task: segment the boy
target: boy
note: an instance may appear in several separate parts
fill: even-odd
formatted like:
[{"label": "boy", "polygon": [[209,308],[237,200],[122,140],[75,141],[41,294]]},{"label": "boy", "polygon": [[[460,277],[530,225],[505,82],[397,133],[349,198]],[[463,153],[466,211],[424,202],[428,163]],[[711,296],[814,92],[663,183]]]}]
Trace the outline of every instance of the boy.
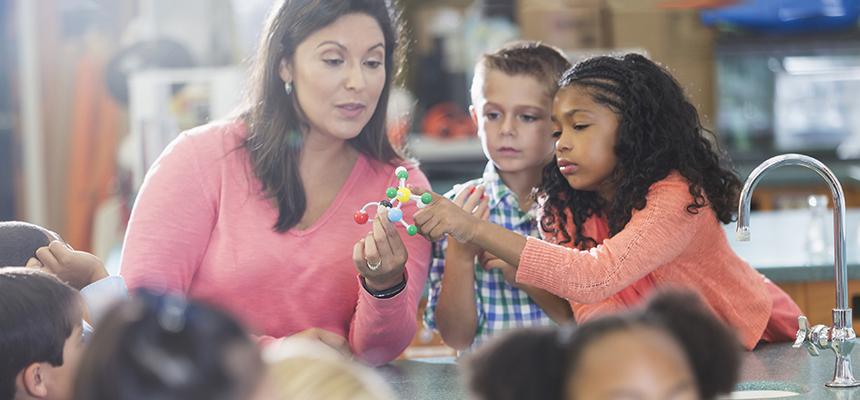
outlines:
[{"label": "boy", "polygon": [[[538,236],[537,206],[531,195],[540,182],[543,168],[553,159],[554,147],[550,117],[553,97],[557,89],[557,81],[570,64],[557,49],[536,42],[521,42],[508,45],[491,54],[484,55],[477,64],[471,90],[472,104],[469,110],[476,124],[488,162],[482,178],[459,185],[446,195],[460,205],[506,228],[523,234]],[[515,269],[491,255],[448,238],[434,244],[430,278],[430,292],[424,318],[428,327],[438,330],[446,344],[458,350],[473,348],[489,337],[505,329],[522,326],[545,325],[572,319],[568,302],[537,288],[518,286],[515,282]]]},{"label": "boy", "polygon": [[50,274],[30,268],[0,268],[0,367],[0,400],[35,399],[65,400],[71,398],[74,373],[83,349],[82,318],[83,302],[77,291]]},{"label": "boy", "polygon": [[54,274],[60,279],[76,289],[80,290],[86,305],[84,312],[85,319],[95,324],[114,301],[127,297],[127,291],[123,278],[116,276],[109,276],[101,260],[89,253],[74,250],[62,241],[59,234],[37,225],[18,221],[1,221],[0,226],[0,268],[11,266],[23,266],[40,269]]}]

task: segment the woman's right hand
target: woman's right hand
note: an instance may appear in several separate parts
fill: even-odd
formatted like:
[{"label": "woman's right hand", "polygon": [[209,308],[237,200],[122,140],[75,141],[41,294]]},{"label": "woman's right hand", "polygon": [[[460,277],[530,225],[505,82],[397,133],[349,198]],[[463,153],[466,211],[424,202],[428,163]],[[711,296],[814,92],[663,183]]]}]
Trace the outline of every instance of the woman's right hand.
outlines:
[{"label": "woman's right hand", "polygon": [[366,237],[361,239],[353,247],[353,260],[357,270],[363,276],[368,287],[374,290],[384,290],[397,285],[403,281],[405,266],[408,259],[408,251],[395,227],[388,219],[388,210],[383,207],[379,207],[376,216],[373,221],[372,230]]}]

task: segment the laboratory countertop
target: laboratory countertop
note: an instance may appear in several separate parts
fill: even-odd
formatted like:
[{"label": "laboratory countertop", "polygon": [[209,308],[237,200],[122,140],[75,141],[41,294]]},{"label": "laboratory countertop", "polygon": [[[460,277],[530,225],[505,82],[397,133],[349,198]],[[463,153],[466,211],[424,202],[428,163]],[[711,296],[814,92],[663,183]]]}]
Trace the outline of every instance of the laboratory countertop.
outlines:
[{"label": "laboratory countertop", "polygon": [[[788,343],[762,345],[754,351],[744,353],[740,380],[738,390],[778,390],[799,393],[799,395],[787,398],[819,399],[860,400],[860,388],[842,389],[831,389],[824,386],[833,376],[835,357],[831,351],[822,351],[820,356],[812,357],[803,349],[795,349]],[[424,361],[400,360],[378,369],[401,399],[408,400],[467,399],[462,370],[452,358]],[[855,355],[853,362],[855,370],[860,366]]]}]

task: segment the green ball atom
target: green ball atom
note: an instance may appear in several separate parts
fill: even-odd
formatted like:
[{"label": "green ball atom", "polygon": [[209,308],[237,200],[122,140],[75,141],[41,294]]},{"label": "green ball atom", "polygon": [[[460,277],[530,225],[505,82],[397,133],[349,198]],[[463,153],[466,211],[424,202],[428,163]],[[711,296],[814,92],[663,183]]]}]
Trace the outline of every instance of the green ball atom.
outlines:
[{"label": "green ball atom", "polygon": [[386,196],[390,199],[392,199],[397,196],[397,189],[392,187],[388,187],[386,191]]},{"label": "green ball atom", "polygon": [[404,170],[401,170],[397,171],[397,177],[400,179],[407,179],[408,177],[408,171]]},{"label": "green ball atom", "polygon": [[432,195],[429,193],[425,193],[421,195],[421,201],[425,204],[430,204],[432,200]]},{"label": "green ball atom", "polygon": [[407,228],[407,232],[409,236],[413,236],[417,234],[418,230],[416,226],[414,225],[409,225]]}]

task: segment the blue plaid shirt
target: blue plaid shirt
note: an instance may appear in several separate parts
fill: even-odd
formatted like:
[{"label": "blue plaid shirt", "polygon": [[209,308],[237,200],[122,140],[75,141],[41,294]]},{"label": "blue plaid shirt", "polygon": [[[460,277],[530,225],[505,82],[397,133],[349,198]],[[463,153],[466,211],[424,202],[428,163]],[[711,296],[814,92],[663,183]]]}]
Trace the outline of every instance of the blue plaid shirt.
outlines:
[{"label": "blue plaid shirt", "polygon": [[[482,268],[476,260],[474,268],[477,318],[477,329],[471,348],[473,349],[488,338],[502,331],[516,327],[555,324],[550,318],[523,290],[513,287],[505,281],[502,271],[497,269],[487,271]],[[528,212],[523,212],[519,206],[517,196],[503,183],[492,162],[488,162],[482,178],[469,181],[462,185],[483,183],[489,204],[489,221],[523,235],[539,237],[536,203]],[[436,329],[435,310],[438,302],[445,265],[444,257],[448,239],[443,239],[433,244],[432,253],[432,262],[429,273],[429,283],[430,287],[428,301],[424,316],[425,325],[431,329]],[[456,189],[444,194],[451,200],[456,194]]]}]

